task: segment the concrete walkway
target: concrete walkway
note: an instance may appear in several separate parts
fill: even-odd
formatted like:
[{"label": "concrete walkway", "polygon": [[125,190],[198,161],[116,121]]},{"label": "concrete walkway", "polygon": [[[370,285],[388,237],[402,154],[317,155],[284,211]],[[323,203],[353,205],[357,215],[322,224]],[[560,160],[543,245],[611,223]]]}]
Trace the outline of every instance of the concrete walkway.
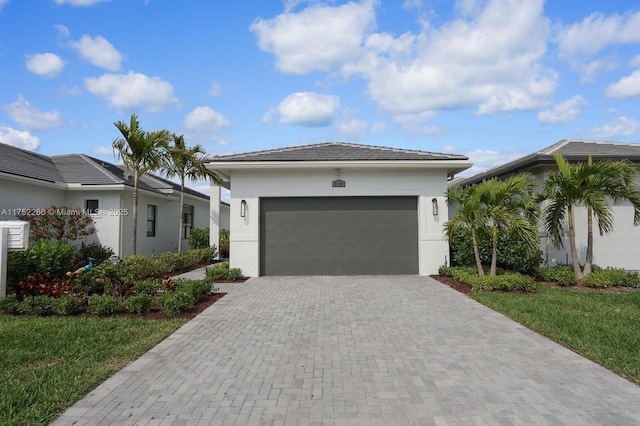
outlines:
[{"label": "concrete walkway", "polygon": [[54,425],[183,425],[412,425],[640,425],[640,388],[635,385],[426,276],[387,277],[257,277],[245,283],[220,286],[228,294],[175,333],[68,409]]}]

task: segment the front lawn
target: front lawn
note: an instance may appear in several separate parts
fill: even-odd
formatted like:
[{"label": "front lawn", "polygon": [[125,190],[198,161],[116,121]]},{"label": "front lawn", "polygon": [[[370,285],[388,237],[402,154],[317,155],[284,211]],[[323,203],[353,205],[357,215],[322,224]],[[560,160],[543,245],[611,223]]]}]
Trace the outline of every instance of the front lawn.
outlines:
[{"label": "front lawn", "polygon": [[0,425],[47,425],[67,408],[105,380],[157,344],[185,323],[187,319],[156,320],[152,321],[139,319],[121,318],[45,317],[0,315]]},{"label": "front lawn", "polygon": [[640,385],[640,316],[640,290],[622,294],[593,293],[573,291],[539,285],[535,293],[471,292],[469,296],[491,308],[506,315],[531,329],[536,331]]}]

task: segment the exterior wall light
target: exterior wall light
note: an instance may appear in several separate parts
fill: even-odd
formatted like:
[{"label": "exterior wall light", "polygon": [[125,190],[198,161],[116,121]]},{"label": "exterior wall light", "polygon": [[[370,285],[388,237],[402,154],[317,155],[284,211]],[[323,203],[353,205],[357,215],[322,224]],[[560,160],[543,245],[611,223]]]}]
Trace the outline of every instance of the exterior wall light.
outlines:
[{"label": "exterior wall light", "polygon": [[240,216],[244,218],[246,216],[246,212],[247,204],[246,200],[243,199],[240,204]]},{"label": "exterior wall light", "polygon": [[432,198],[432,212],[434,217],[436,217],[439,215],[439,211],[438,202],[437,198]]}]

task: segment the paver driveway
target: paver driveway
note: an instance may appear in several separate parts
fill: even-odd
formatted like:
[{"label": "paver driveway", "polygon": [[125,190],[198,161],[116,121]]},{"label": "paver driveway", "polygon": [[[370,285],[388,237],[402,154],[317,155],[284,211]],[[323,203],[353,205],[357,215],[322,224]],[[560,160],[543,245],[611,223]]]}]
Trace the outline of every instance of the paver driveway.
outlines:
[{"label": "paver driveway", "polygon": [[640,388],[614,374],[427,277],[393,276],[385,277],[274,277],[254,278],[245,283],[227,285],[230,293],[72,407],[54,423],[58,425],[167,424],[270,424],[509,425],[513,424],[622,425],[640,424]]}]

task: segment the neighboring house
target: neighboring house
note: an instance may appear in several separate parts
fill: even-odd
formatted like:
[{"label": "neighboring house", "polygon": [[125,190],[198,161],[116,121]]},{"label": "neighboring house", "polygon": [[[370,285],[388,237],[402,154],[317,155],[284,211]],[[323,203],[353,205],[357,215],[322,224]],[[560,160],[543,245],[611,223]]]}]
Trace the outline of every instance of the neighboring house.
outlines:
[{"label": "neighboring house", "polygon": [[[504,178],[519,172],[530,172],[535,175],[540,186],[551,171],[558,171],[553,156],[554,151],[560,153],[571,163],[586,162],[590,154],[594,161],[606,159],[614,160],[629,159],[638,169],[640,165],[640,144],[631,144],[577,140],[563,140],[546,148],[471,177],[456,180],[452,185],[467,186],[495,177]],[[611,206],[615,216],[613,231],[601,237],[594,225],[594,263],[602,267],[616,267],[631,270],[640,270],[640,227],[633,226],[633,209],[630,204]],[[570,264],[571,260],[568,232],[564,239],[564,249],[557,249],[548,237],[543,225],[541,225],[541,247],[545,264],[552,266],[556,264]],[[576,240],[580,263],[584,262],[586,256],[587,238],[587,220],[586,207],[577,207],[575,211]],[[541,207],[546,207],[544,202]]]},{"label": "neighboring house", "polygon": [[[82,154],[47,156],[0,143],[0,220],[13,220],[20,209],[41,209],[53,205],[84,209],[91,212],[98,232],[87,238],[87,242],[97,241],[113,249],[115,254],[122,257],[131,254],[133,218],[133,179],[123,166],[117,165]],[[146,175],[139,182],[137,254],[151,254],[177,250],[179,218],[180,185],[155,175]],[[193,227],[204,228],[209,226],[209,197],[185,187],[185,223],[182,236],[184,249],[188,249],[188,236]]]},{"label": "neighboring house", "polygon": [[[447,259],[448,245],[441,228],[448,219],[444,196],[448,180],[471,166],[466,156],[345,143],[323,143],[241,154],[211,157],[207,167],[223,177],[224,186],[231,190],[230,239],[230,262],[232,267],[240,267],[246,276],[271,275],[323,275],[434,274]],[[218,204],[220,187],[211,186],[211,239],[215,240],[220,226]]]}]

